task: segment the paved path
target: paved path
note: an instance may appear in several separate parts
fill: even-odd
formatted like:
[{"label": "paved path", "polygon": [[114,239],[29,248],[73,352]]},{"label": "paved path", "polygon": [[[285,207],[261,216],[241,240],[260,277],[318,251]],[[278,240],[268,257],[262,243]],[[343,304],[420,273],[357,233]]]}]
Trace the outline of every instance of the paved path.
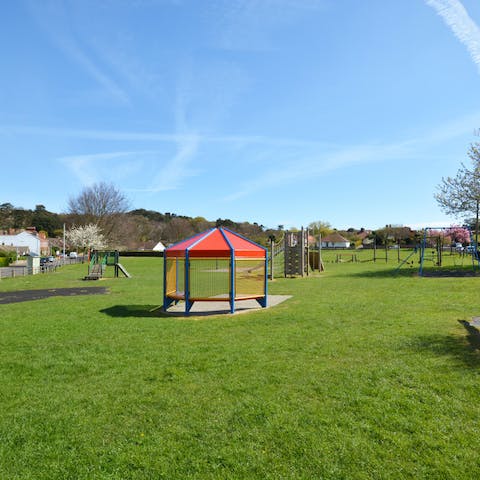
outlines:
[{"label": "paved path", "polygon": [[89,287],[87,288],[62,288],[54,289],[32,290],[27,290],[4,292],[0,292],[0,304],[5,304],[29,301],[35,300],[39,300],[55,296],[72,296],[85,295],[104,294],[108,293],[108,289],[105,287]]}]

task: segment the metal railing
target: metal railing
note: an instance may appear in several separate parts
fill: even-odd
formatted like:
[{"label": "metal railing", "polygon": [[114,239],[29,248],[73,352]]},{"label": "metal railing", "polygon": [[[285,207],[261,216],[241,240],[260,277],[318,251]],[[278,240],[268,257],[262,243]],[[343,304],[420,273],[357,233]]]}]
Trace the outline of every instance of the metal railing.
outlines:
[{"label": "metal railing", "polygon": [[54,262],[50,262],[43,264],[38,267],[16,266],[0,267],[0,279],[20,277],[23,276],[35,274],[41,274],[50,273],[55,271],[59,268],[64,265],[69,265],[74,264],[83,263],[84,261],[83,257],[78,257],[76,258],[67,258],[55,260]]}]

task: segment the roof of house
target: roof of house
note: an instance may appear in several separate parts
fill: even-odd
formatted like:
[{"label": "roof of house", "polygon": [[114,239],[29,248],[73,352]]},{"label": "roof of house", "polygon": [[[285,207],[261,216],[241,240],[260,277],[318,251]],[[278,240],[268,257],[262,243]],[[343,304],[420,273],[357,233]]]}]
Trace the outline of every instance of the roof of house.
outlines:
[{"label": "roof of house", "polygon": [[158,251],[162,252],[166,249],[165,248],[164,244],[160,241],[151,249],[154,251]]},{"label": "roof of house", "polygon": [[351,243],[350,241],[341,235],[337,232],[328,235],[322,238],[322,242],[342,243]]}]

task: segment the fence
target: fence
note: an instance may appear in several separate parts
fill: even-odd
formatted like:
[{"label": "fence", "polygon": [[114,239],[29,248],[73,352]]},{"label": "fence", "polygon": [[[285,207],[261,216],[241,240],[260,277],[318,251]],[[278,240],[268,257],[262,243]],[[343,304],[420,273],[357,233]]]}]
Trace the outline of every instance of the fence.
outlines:
[{"label": "fence", "polygon": [[[67,258],[44,264],[37,268],[35,273],[39,274],[50,273],[56,271],[60,266],[81,263],[84,261],[83,257],[79,257],[77,258]],[[10,266],[6,267],[0,267],[0,279],[20,277],[23,276],[31,275],[34,273],[32,268],[25,266]]]}]

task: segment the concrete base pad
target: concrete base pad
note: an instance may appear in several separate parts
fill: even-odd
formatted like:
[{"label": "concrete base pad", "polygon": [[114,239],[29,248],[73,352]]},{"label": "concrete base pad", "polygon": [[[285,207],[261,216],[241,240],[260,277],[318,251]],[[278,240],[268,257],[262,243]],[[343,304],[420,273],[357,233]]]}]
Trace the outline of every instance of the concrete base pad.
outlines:
[{"label": "concrete base pad", "polygon": [[472,321],[470,322],[470,326],[471,325],[478,328],[480,327],[480,317],[472,317]]},{"label": "concrete base pad", "polygon": [[[162,312],[174,316],[202,316],[226,314],[230,314],[230,305],[228,301],[213,301],[203,302],[199,301],[194,303],[189,314],[185,314],[185,303],[181,300],[178,304],[169,306],[168,310]],[[235,314],[245,313],[258,310],[264,310],[256,300],[244,300],[235,302]],[[268,295],[267,304],[267,308],[273,307],[292,297],[289,295]]]}]

